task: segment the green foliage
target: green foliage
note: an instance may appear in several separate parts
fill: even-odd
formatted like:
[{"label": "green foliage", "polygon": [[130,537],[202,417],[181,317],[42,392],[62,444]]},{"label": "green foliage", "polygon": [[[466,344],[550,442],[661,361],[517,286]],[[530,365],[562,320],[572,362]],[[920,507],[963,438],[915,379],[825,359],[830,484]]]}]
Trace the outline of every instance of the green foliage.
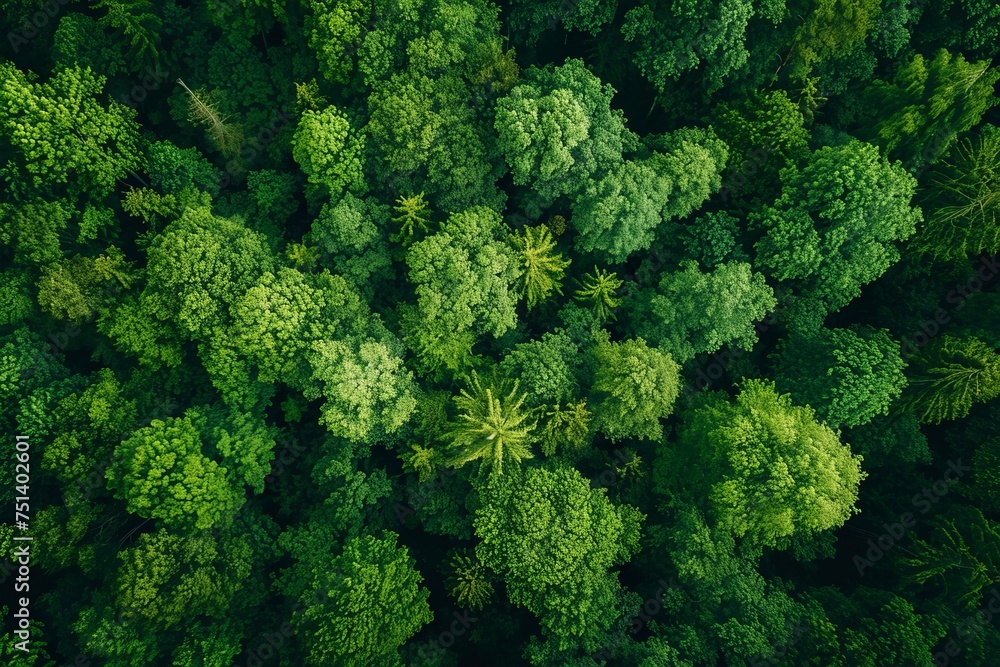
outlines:
[{"label": "green foliage", "polygon": [[411,246],[406,255],[410,282],[415,285],[417,307],[404,310],[402,323],[405,342],[415,351],[424,367],[435,373],[463,373],[472,366],[471,348],[477,334],[488,333],[497,338],[516,325],[516,285],[521,270],[514,251],[501,237],[501,218],[494,210],[479,207],[451,215],[438,232]]},{"label": "green foliage", "polygon": [[[633,0],[304,0],[89,0],[7,0],[0,15],[8,51],[0,61],[0,428],[0,503],[19,512],[0,523],[0,578],[30,600],[30,651],[11,633],[0,642],[0,665],[450,667],[462,665],[556,667],[922,666],[991,667],[1000,653],[1000,632],[976,613],[1000,594],[999,306],[996,93],[1000,7],[990,0]],[[843,568],[879,569],[877,588],[860,585]],[[905,500],[929,516],[910,523]]]},{"label": "green foliage", "polygon": [[238,124],[226,122],[230,119],[219,110],[219,96],[216,92],[196,91],[189,88],[181,79],[177,79],[177,83],[184,89],[188,96],[188,118],[192,123],[204,126],[209,139],[215,147],[225,156],[231,158],[239,154],[244,137],[242,128]]},{"label": "green foliage", "polygon": [[912,550],[915,555],[900,557],[904,578],[921,593],[936,592],[938,600],[946,600],[971,611],[980,607],[987,589],[1000,581],[1000,525],[984,517],[979,509],[967,505],[949,509],[948,515],[934,517],[930,520],[934,531],[928,541],[917,539]]},{"label": "green foliage", "polygon": [[293,624],[305,639],[307,663],[312,665],[339,664],[351,667],[362,667],[374,664],[399,665],[397,649],[422,626],[433,619],[427,601],[428,591],[420,586],[423,577],[414,569],[414,561],[405,547],[396,547],[396,534],[386,531],[380,537],[364,536],[348,540],[339,556],[329,553],[314,563],[308,563],[308,587],[299,600],[306,606],[302,613],[293,617]]},{"label": "green foliage", "polygon": [[400,197],[393,208],[397,215],[392,219],[401,227],[397,238],[406,246],[413,242],[415,236],[420,235],[428,231],[429,217],[430,213],[428,203],[424,198],[424,192],[420,194],[408,197]]},{"label": "green foliage", "polygon": [[601,341],[597,343],[592,352],[596,365],[596,371],[592,387],[594,421],[595,427],[613,441],[630,438],[658,440],[663,434],[659,420],[670,415],[680,390],[679,367],[669,354],[648,346],[642,338],[618,342]]},{"label": "green foliage", "polygon": [[128,41],[129,47],[125,57],[132,65],[132,70],[140,70],[143,64],[151,61],[156,62],[159,58],[160,31],[162,27],[162,19],[151,11],[154,7],[150,0],[97,0],[94,6],[95,10],[106,9],[106,13],[99,21],[105,27],[120,31]]},{"label": "green foliage", "polygon": [[756,245],[758,265],[773,278],[790,283],[808,301],[823,312],[837,311],[860,294],[861,287],[878,277],[900,257],[894,242],[911,237],[922,217],[920,210],[910,204],[917,183],[899,164],[889,164],[871,144],[852,142],[838,147],[825,147],[813,153],[804,167],[789,167],[781,172],[782,189],[780,198],[751,216],[751,221],[765,232]]},{"label": "green foliage", "polygon": [[539,225],[538,227],[525,227],[520,234],[513,237],[512,244],[520,254],[523,269],[521,292],[527,301],[528,309],[532,309],[548,298],[554,292],[562,295],[561,283],[565,270],[571,264],[570,260],[563,258],[561,254],[554,252],[556,244],[548,227]]},{"label": "green foliage", "polygon": [[621,301],[614,293],[625,283],[618,279],[616,273],[604,271],[595,266],[593,274],[584,274],[580,289],[575,292],[575,299],[584,302],[590,301],[595,315],[598,320],[617,319],[612,309],[620,305]]},{"label": "green foliage", "polygon": [[911,246],[918,253],[928,255],[938,261],[962,262],[968,257],[983,253],[996,254],[1000,249],[1000,227],[997,220],[1000,200],[1000,131],[988,128],[974,141],[966,139],[956,144],[944,160],[937,164],[930,177],[930,186],[920,199],[926,213],[926,223],[918,232]]},{"label": "green foliage", "polygon": [[482,469],[487,469],[492,474],[503,475],[505,461],[515,464],[534,457],[530,445],[536,422],[532,417],[531,411],[523,407],[526,396],[520,392],[518,380],[502,380],[484,385],[474,371],[468,383],[468,389],[463,389],[454,399],[458,412],[457,421],[442,435],[449,445],[448,460],[452,466],[460,467],[472,461],[482,461]]},{"label": "green foliage", "polygon": [[494,595],[494,588],[489,575],[485,568],[474,555],[466,555],[456,554],[450,561],[452,572],[450,578],[451,594],[460,606],[474,610],[482,609]]},{"label": "green foliage", "polygon": [[816,64],[826,60],[848,54],[865,39],[879,11],[878,0],[819,0],[812,11],[796,31],[790,75],[796,79],[804,79]]},{"label": "green foliage", "polygon": [[[251,571],[252,548],[246,536],[225,535],[217,539],[205,530],[186,537],[161,530],[140,535],[133,546],[119,553],[120,566],[116,573],[114,588],[120,608],[155,627],[163,628],[177,625],[194,614],[223,618],[232,598],[241,588]],[[81,618],[80,626],[86,627],[86,618]]]},{"label": "green foliage", "polygon": [[92,18],[80,13],[70,13],[61,17],[53,38],[52,57],[57,69],[79,65],[109,76],[113,76],[126,70],[126,65],[121,53],[114,43],[104,32],[99,23]]},{"label": "green foliage", "polygon": [[714,92],[745,65],[749,55],[744,45],[748,23],[755,13],[752,4],[743,0],[727,0],[718,4],[702,0],[679,5],[656,3],[642,3],[627,12],[621,31],[626,42],[634,42],[636,46],[632,58],[634,63],[661,95],[685,72],[699,68],[704,71],[705,83],[708,92]]},{"label": "green foliage", "polygon": [[656,290],[639,290],[628,298],[630,309],[637,311],[636,331],[682,363],[692,359],[697,353],[718,351],[725,344],[735,344],[750,350],[758,339],[754,323],[760,321],[777,303],[772,290],[761,275],[753,272],[750,264],[732,262],[718,265],[710,274],[700,271],[695,261],[682,263],[682,270],[663,274]]},{"label": "green foliage", "polygon": [[614,262],[622,262],[632,253],[649,247],[654,238],[654,232],[663,220],[686,216],[699,207],[721,184],[720,173],[724,168],[728,153],[724,145],[710,132],[685,129],[650,142],[657,151],[646,159],[620,161],[597,179],[590,179],[574,203],[573,225],[580,233],[576,246],[585,252],[600,251]]},{"label": "green foliage", "polygon": [[578,363],[579,349],[565,333],[559,331],[552,333],[545,333],[538,339],[516,345],[503,360],[500,367],[507,377],[518,378],[521,388],[525,391],[527,404],[533,406],[549,403],[565,402],[578,394],[579,388],[576,374]]},{"label": "green foliage", "polygon": [[944,421],[964,417],[975,403],[986,401],[1000,395],[1000,357],[992,347],[974,337],[961,337],[945,334],[933,340],[915,356],[910,365],[907,392],[902,401],[902,405],[914,409],[922,423],[938,424]]},{"label": "green foliage", "polygon": [[589,426],[592,414],[587,410],[585,400],[573,403],[568,403],[564,406],[556,404],[544,413],[545,420],[539,437],[542,451],[546,456],[554,456],[558,451],[577,450],[585,444],[590,434]]},{"label": "green foliage", "polygon": [[228,482],[226,469],[204,455],[200,434],[188,417],[152,421],[150,425],[136,432],[115,449],[114,462],[108,470],[109,488],[115,491],[117,496],[126,501],[130,511],[146,518],[161,519],[167,527],[187,533],[227,523],[244,502],[243,495]]},{"label": "green foliage", "polygon": [[353,129],[346,115],[334,106],[330,106],[319,113],[308,109],[302,114],[293,139],[293,156],[309,179],[310,183],[321,186],[336,199],[345,191],[360,192],[365,188],[362,170],[362,161],[365,148],[365,136]]},{"label": "green foliage", "polygon": [[853,427],[868,423],[874,416],[888,414],[890,404],[900,395],[907,382],[903,372],[905,363],[901,357],[899,345],[891,339],[886,331],[863,327],[854,329],[823,329],[808,333],[794,333],[779,345],[776,378],[777,389],[783,393],[790,393],[796,403],[812,407],[823,421],[834,428],[841,425]]},{"label": "green foliage", "polygon": [[152,142],[147,150],[148,169],[152,187],[165,194],[177,194],[186,188],[195,187],[205,191],[211,191],[216,185],[217,175],[212,166],[196,148],[181,149],[168,141]]},{"label": "green foliage", "polygon": [[549,200],[578,191],[588,177],[601,174],[619,162],[622,151],[634,143],[634,138],[625,127],[623,115],[610,107],[614,90],[591,73],[580,60],[568,59],[560,67],[530,68],[524,73],[523,82],[498,101],[495,124],[500,150],[511,169],[515,184],[530,185],[539,196]]},{"label": "green foliage", "polygon": [[132,280],[126,260],[120,250],[111,245],[106,254],[94,258],[78,255],[57,261],[42,268],[38,284],[38,305],[45,311],[60,319],[68,319],[78,323],[93,317],[96,312],[105,308],[107,300],[116,292],[129,287]]},{"label": "green foliage", "polygon": [[7,63],[0,63],[0,98],[5,101],[0,107],[0,137],[9,145],[8,168],[13,166],[21,173],[25,183],[12,186],[10,173],[6,174],[7,188],[17,192],[26,186],[46,194],[61,185],[70,193],[86,193],[99,200],[112,191],[118,181],[139,167],[138,130],[135,111],[116,103],[105,106],[97,99],[103,92],[105,78],[77,66],[56,72],[46,83],[32,83],[26,75]]},{"label": "green foliage", "polygon": [[788,395],[777,394],[772,383],[748,379],[733,402],[715,395],[685,415],[676,445],[657,465],[663,487],[687,494],[697,493],[717,526],[762,546],[784,545],[794,534],[809,535],[841,525],[854,513],[859,484],[865,475],[860,468],[860,457],[854,456],[831,429],[815,421],[812,409],[793,405]]},{"label": "green foliage", "polygon": [[743,260],[748,259],[740,248],[738,243],[739,225],[738,219],[724,212],[709,212],[695,219],[692,224],[684,226],[681,233],[685,254],[707,268],[715,268],[728,258]]},{"label": "green foliage", "polygon": [[386,232],[390,213],[389,208],[373,199],[360,199],[349,193],[334,205],[325,204],[312,225],[307,241],[316,245],[321,254],[322,264],[349,281],[358,292],[370,299],[375,293],[378,282],[393,277],[392,262]]},{"label": "green foliage", "polygon": [[803,115],[798,106],[789,99],[788,92],[776,90],[765,94],[752,96],[736,104],[723,104],[712,127],[730,149],[730,157],[724,179],[725,185],[722,193],[726,201],[744,193],[769,193],[777,181],[780,171],[806,155],[809,135],[805,128]]},{"label": "green foliage", "polygon": [[[349,342],[320,340],[312,343],[310,357],[313,381],[321,383],[323,387],[319,392],[326,400],[322,407],[320,422],[336,435],[358,441],[367,440],[396,432],[408,419],[415,406],[411,373],[405,370],[398,352],[383,343],[367,340],[356,344]],[[313,392],[306,392],[307,397],[313,396]]]},{"label": "green foliage", "polygon": [[892,83],[876,81],[868,93],[867,103],[880,120],[872,124],[866,134],[885,148],[891,156],[917,166],[935,162],[952,144],[959,134],[978,124],[983,114],[995,104],[994,85],[1000,78],[1000,70],[991,69],[989,61],[969,62],[960,54],[953,55],[942,48],[929,60],[917,53],[907,65],[898,71]]},{"label": "green foliage", "polygon": [[492,480],[483,490],[483,503],[475,518],[475,532],[480,541],[475,552],[480,560],[505,580],[511,601],[526,608],[539,617],[543,629],[562,649],[580,643],[595,651],[593,636],[599,628],[607,628],[612,620],[607,613],[619,587],[616,577],[607,570],[627,559],[637,546],[642,514],[630,506],[615,506],[607,499],[604,490],[592,489],[586,479],[571,467],[560,466],[552,469],[528,467],[522,475]]}]

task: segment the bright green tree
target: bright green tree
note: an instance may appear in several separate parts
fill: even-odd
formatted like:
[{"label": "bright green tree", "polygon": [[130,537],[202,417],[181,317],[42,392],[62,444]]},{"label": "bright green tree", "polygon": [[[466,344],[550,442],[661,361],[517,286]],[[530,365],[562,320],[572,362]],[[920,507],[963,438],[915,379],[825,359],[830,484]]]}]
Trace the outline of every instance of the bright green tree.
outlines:
[{"label": "bright green tree", "polygon": [[6,101],[0,108],[0,134],[10,147],[8,157],[22,174],[23,181],[17,188],[31,187],[42,192],[51,192],[61,185],[73,194],[84,193],[98,200],[110,193],[117,183],[140,166],[139,136],[135,110],[116,103],[106,105],[99,102],[106,80],[87,69],[75,67],[58,71],[45,83],[32,83],[26,75],[8,63],[0,63],[0,97]]},{"label": "bright green tree", "polygon": [[356,193],[361,192],[366,188],[363,171],[363,163],[365,151],[365,135],[353,128],[348,118],[342,111],[331,105],[319,113],[306,109],[299,122],[293,140],[293,156],[309,179],[310,183],[321,186],[336,199],[345,190]]},{"label": "bright green tree", "polygon": [[113,462],[107,473],[109,487],[125,503],[130,511],[146,518],[160,519],[168,527],[184,533],[227,524],[244,502],[243,493],[230,483],[227,470],[204,455],[201,435],[188,417],[152,421],[150,426],[140,429],[116,447]]},{"label": "bright green tree", "polygon": [[442,436],[449,446],[448,459],[453,466],[460,467],[472,461],[482,461],[482,468],[493,474],[503,475],[505,461],[515,465],[534,457],[531,447],[532,433],[536,425],[532,412],[523,406],[526,396],[519,389],[518,381],[502,379],[485,385],[474,371],[469,381],[469,389],[463,389],[454,399],[458,412],[457,419]]},{"label": "bright green tree", "polygon": [[320,561],[299,565],[309,569],[306,574],[308,585],[300,600],[306,605],[302,613],[293,617],[293,624],[305,639],[307,664],[314,665],[338,664],[347,667],[366,667],[373,664],[399,666],[398,648],[433,618],[427,600],[429,592],[420,586],[422,578],[406,548],[396,546],[397,535],[386,530],[379,536],[363,536],[348,540],[339,556],[328,552]]},{"label": "bright green tree", "polygon": [[477,207],[461,213],[452,214],[438,232],[411,246],[406,256],[410,282],[414,284],[417,297],[416,307],[403,311],[403,338],[417,354],[424,367],[435,373],[462,372],[471,366],[471,348],[477,335],[488,333],[495,337],[501,336],[516,324],[517,280],[521,274],[515,251],[503,239],[501,217],[494,211],[484,207]]},{"label": "bright green tree", "polygon": [[841,525],[854,513],[860,481],[864,478],[859,460],[831,429],[815,421],[811,408],[793,405],[789,396],[777,394],[772,383],[750,379],[744,383],[738,396],[731,402],[721,395],[706,396],[704,403],[685,414],[676,445],[658,464],[666,488],[697,497],[717,526],[762,546],[784,545],[792,535],[809,535]]},{"label": "bright green tree", "polygon": [[566,268],[570,265],[571,261],[555,251],[556,244],[548,227],[543,225],[536,227],[525,227],[520,234],[515,235],[512,239],[512,244],[520,255],[522,267],[521,294],[526,298],[529,311],[544,301],[553,293],[562,294],[561,283]]},{"label": "bright green tree", "polygon": [[751,221],[765,233],[756,246],[758,267],[777,280],[786,281],[822,313],[838,310],[858,296],[862,286],[878,277],[900,257],[895,243],[912,235],[921,219],[921,211],[910,204],[917,182],[898,164],[891,164],[879,154],[875,146],[855,141],[841,146],[823,148],[814,152],[803,168],[789,167],[781,172],[782,188],[780,199],[751,216]]},{"label": "bright green tree", "polygon": [[642,338],[619,342],[601,341],[596,344],[592,352],[596,366],[591,392],[595,427],[615,442],[624,438],[659,439],[662,435],[662,427],[659,420],[670,415],[680,390],[679,367],[669,354],[648,346]]},{"label": "bright green tree", "polygon": [[594,489],[578,471],[568,466],[550,468],[527,468],[522,475],[495,478],[482,490],[483,502],[475,517],[475,532],[480,541],[475,552],[481,561],[504,579],[509,598],[538,616],[544,632],[564,649],[579,644],[596,651],[593,638],[601,628],[607,628],[613,620],[608,612],[620,586],[610,568],[627,560],[637,547],[642,513],[628,505],[615,506],[607,498],[603,489]]},{"label": "bright green tree", "polygon": [[733,262],[718,265],[713,271],[706,273],[701,271],[694,261],[682,263],[681,270],[663,274],[657,289],[640,289],[630,296],[628,307],[635,312],[637,333],[656,344],[682,363],[691,359],[698,353],[716,351],[726,344],[736,344],[745,349],[751,349],[757,340],[756,322],[760,321],[777,303],[772,290],[761,275],[753,272],[749,264]]}]

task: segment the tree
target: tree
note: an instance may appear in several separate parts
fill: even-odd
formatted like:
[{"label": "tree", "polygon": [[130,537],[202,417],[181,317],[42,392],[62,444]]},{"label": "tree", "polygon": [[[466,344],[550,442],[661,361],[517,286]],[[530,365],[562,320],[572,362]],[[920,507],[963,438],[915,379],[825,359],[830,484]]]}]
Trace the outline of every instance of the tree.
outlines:
[{"label": "tree", "polygon": [[520,255],[522,264],[521,295],[526,298],[529,311],[534,308],[549,297],[554,292],[562,295],[561,282],[566,268],[570,265],[571,261],[563,258],[561,254],[554,252],[556,245],[549,229],[545,225],[536,227],[525,227],[520,234],[514,236],[512,240],[513,245]]},{"label": "tree", "polygon": [[876,81],[868,93],[866,103],[873,117],[863,132],[864,137],[877,142],[894,158],[903,159],[908,166],[919,167],[936,162],[954,142],[959,134],[979,124],[982,115],[996,103],[993,89],[1000,76],[1000,70],[991,69],[989,61],[969,62],[960,54],[954,55],[941,48],[930,61],[917,53],[909,63],[898,71],[892,83]]},{"label": "tree", "polygon": [[625,283],[617,278],[617,273],[600,270],[596,266],[593,274],[584,274],[581,284],[581,289],[577,290],[574,296],[581,301],[593,301],[593,310],[597,320],[616,319],[612,309],[620,305],[621,301],[615,296],[615,292]]},{"label": "tree", "polygon": [[672,355],[680,364],[690,360],[698,353],[716,351],[726,344],[734,343],[745,349],[751,349],[758,339],[754,323],[761,320],[777,303],[772,290],[761,275],[753,272],[749,264],[733,262],[721,264],[708,274],[700,271],[695,261],[681,263],[681,270],[663,274],[657,289],[638,290],[628,299],[630,309],[635,312],[637,333]]},{"label": "tree", "polygon": [[239,155],[244,138],[243,129],[238,123],[229,122],[229,116],[224,114],[220,111],[220,95],[215,91],[191,90],[181,79],[177,79],[177,83],[184,89],[188,96],[188,118],[192,123],[204,126],[208,136],[213,145],[227,158],[234,158]]},{"label": "tree", "polygon": [[573,403],[567,403],[564,407],[557,403],[544,413],[545,420],[539,437],[542,451],[546,456],[554,456],[559,450],[563,452],[577,450],[585,444],[591,434],[590,427],[591,413],[587,410],[585,400]]},{"label": "tree", "polygon": [[724,178],[725,185],[720,193],[726,202],[745,193],[769,194],[779,180],[780,170],[807,156],[809,132],[805,128],[803,114],[783,89],[762,94],[754,94],[736,104],[721,104],[712,128],[731,151]]},{"label": "tree", "polygon": [[214,216],[209,208],[186,208],[180,218],[169,225],[150,244],[146,269],[147,282],[139,303],[147,309],[150,317],[171,322],[192,339],[205,339],[229,323],[229,310],[258,280],[261,275],[272,270],[274,260],[262,236],[245,228],[241,220]]},{"label": "tree", "polygon": [[464,81],[452,67],[441,71],[425,72],[412,69],[398,72],[376,82],[368,101],[369,121],[365,129],[374,162],[375,177],[392,184],[393,194],[424,192],[441,210],[454,212],[482,206],[503,210],[505,196],[495,185],[505,172],[496,152],[496,138],[488,123],[491,112],[470,102],[476,95],[477,88]]},{"label": "tree", "polygon": [[605,340],[597,343],[591,352],[597,365],[591,392],[595,427],[613,441],[631,437],[656,440],[663,436],[659,420],[670,415],[680,390],[679,367],[669,354],[648,346],[642,338],[617,343]]},{"label": "tree", "polygon": [[928,540],[916,538],[912,556],[901,556],[899,560],[907,583],[921,593],[935,591],[939,601],[947,601],[970,611],[981,606],[983,594],[987,588],[1000,582],[1000,525],[986,518],[978,508],[970,506],[957,506],[949,509],[948,514],[936,516],[930,520],[933,528],[932,537]]},{"label": "tree", "polygon": [[208,532],[200,531],[189,536],[181,536],[162,529],[140,535],[134,545],[118,554],[120,565],[116,573],[113,586],[120,609],[127,611],[159,630],[175,626],[194,614],[218,618],[224,617],[234,596],[240,591],[251,572],[252,548],[247,536],[226,534],[217,539]]},{"label": "tree", "polygon": [[841,525],[854,513],[860,481],[866,476],[860,469],[860,461],[830,428],[816,422],[812,409],[793,405],[788,395],[779,395],[771,382],[747,379],[733,402],[718,394],[705,396],[704,402],[685,413],[675,446],[656,464],[661,486],[702,506],[716,526],[752,543],[771,547],[785,545],[793,535],[807,536]]},{"label": "tree", "polygon": [[424,192],[419,194],[407,197],[399,196],[393,209],[397,214],[393,219],[400,227],[399,234],[392,239],[402,242],[404,246],[408,246],[414,241],[415,237],[428,231],[428,227],[430,211],[428,203],[424,198]]},{"label": "tree", "polygon": [[560,28],[569,31],[583,31],[595,36],[601,32],[604,26],[613,20],[617,7],[617,0],[587,0],[571,4],[554,0],[544,0],[540,2],[528,2],[524,0],[517,0],[512,3],[510,22],[517,30],[525,33],[533,40],[538,40],[545,31]]},{"label": "tree", "polygon": [[113,102],[106,106],[97,101],[106,80],[87,69],[75,67],[58,71],[46,83],[31,83],[26,75],[6,62],[0,65],[0,95],[6,102],[0,109],[0,134],[10,146],[9,158],[21,173],[25,183],[16,184],[14,200],[21,200],[26,187],[44,194],[56,191],[62,185],[71,194],[86,194],[98,201],[114,189],[116,182],[140,166],[139,137],[135,111]]},{"label": "tree", "polygon": [[929,178],[930,184],[919,198],[928,218],[912,241],[912,249],[937,261],[962,263],[969,257],[984,253],[995,254],[1000,251],[1000,226],[997,221],[1000,202],[1000,131],[988,127],[974,140],[964,139],[954,146],[945,159],[936,165]]},{"label": "tree", "polygon": [[320,561],[302,563],[296,567],[307,568],[308,587],[299,600],[306,605],[301,614],[293,616],[293,624],[305,639],[307,662],[312,665],[341,664],[347,667],[363,667],[374,664],[401,665],[397,651],[417,630],[433,619],[427,600],[429,592],[420,586],[423,577],[414,569],[414,561],[405,547],[396,547],[397,534],[384,530],[380,536],[363,536],[348,540],[339,556],[327,552]]},{"label": "tree", "polygon": [[593,489],[579,472],[567,465],[550,468],[527,468],[522,475],[491,479],[482,491],[483,502],[475,517],[475,532],[480,541],[475,552],[480,561],[503,578],[511,601],[526,608],[539,617],[543,629],[562,649],[579,644],[596,651],[592,637],[613,620],[608,613],[619,587],[616,577],[607,570],[624,561],[636,550],[643,515],[629,505],[615,506],[607,498],[603,489]]},{"label": "tree", "polygon": [[740,246],[738,239],[740,231],[740,223],[739,219],[725,212],[708,212],[694,219],[691,224],[683,226],[680,231],[685,257],[690,258],[709,269],[713,269],[727,260],[745,261],[749,258]]},{"label": "tree", "polygon": [[347,115],[332,105],[320,112],[309,110],[303,112],[292,141],[294,158],[299,164],[311,183],[321,186],[336,200],[345,191],[360,193],[366,188],[363,171],[363,161],[365,153],[365,135],[353,129]]},{"label": "tree", "polygon": [[964,417],[975,403],[986,401],[1000,395],[1000,357],[991,347],[975,337],[961,337],[945,334],[930,341],[912,360],[907,391],[901,402],[901,407],[910,407],[916,411],[921,422],[934,424]]},{"label": "tree", "polygon": [[791,78],[804,80],[815,65],[823,61],[849,54],[858,44],[863,43],[880,9],[877,0],[820,0],[796,31],[791,64]]},{"label": "tree", "polygon": [[210,162],[195,147],[182,149],[168,141],[158,141],[150,144],[146,151],[149,175],[152,187],[164,194],[178,194],[186,188],[195,187],[210,193],[217,185],[218,174]]},{"label": "tree", "polygon": [[536,425],[530,410],[522,408],[526,396],[519,391],[519,381],[502,379],[484,387],[474,370],[469,382],[469,390],[464,389],[453,399],[459,411],[458,418],[443,435],[449,446],[448,460],[453,466],[460,467],[474,460],[481,460],[484,468],[492,474],[502,475],[504,462],[509,461],[515,464],[534,457],[530,445],[532,438],[531,434]]},{"label": "tree", "polygon": [[326,400],[322,407],[320,422],[336,435],[357,441],[369,440],[398,431],[408,420],[415,404],[412,373],[404,369],[400,351],[380,342],[369,340],[360,342],[319,340],[312,343],[309,355],[313,381],[322,386],[322,389],[305,391],[306,398],[322,395]]},{"label": "tree", "polygon": [[524,72],[523,81],[497,102],[495,128],[499,136],[499,147],[517,185],[529,185],[543,200],[552,201],[562,195],[575,193],[590,176],[604,173],[620,161],[622,152],[634,144],[635,139],[625,127],[623,113],[610,107],[614,90],[591,73],[580,60],[568,59],[559,67],[530,68]]},{"label": "tree", "polygon": [[360,199],[349,193],[335,204],[324,204],[318,217],[313,221],[309,236],[302,241],[315,245],[320,253],[321,264],[346,280],[367,300],[371,301],[381,283],[394,277],[387,233],[390,213],[389,207],[378,203],[374,198]]},{"label": "tree", "polygon": [[228,523],[244,502],[243,494],[230,483],[228,470],[204,455],[201,437],[190,417],[151,421],[150,426],[140,429],[116,447],[113,463],[107,472],[109,488],[127,504],[129,511],[144,517],[162,520],[165,525],[184,534]]},{"label": "tree", "polygon": [[488,572],[474,555],[455,554],[450,563],[452,573],[449,579],[451,594],[460,606],[475,610],[482,609],[494,595],[494,589]]},{"label": "tree", "polygon": [[903,371],[906,365],[900,355],[900,346],[883,330],[876,330],[870,327],[857,327],[850,329],[826,329],[805,333],[793,333],[779,344],[775,378],[778,392],[791,394],[796,403],[812,407],[820,418],[832,427],[844,426],[853,427],[869,423],[875,416],[888,414],[891,403],[899,397],[907,381]]},{"label": "tree", "polygon": [[67,259],[59,260],[42,268],[38,286],[38,304],[45,311],[60,319],[67,319],[77,322],[83,322],[107,307],[107,302],[116,292],[129,287],[132,281],[128,265],[122,252],[112,245],[105,253],[95,258],[77,255]]},{"label": "tree", "polygon": [[911,601],[891,592],[860,585],[849,597],[834,587],[815,588],[806,593],[806,599],[818,602],[833,625],[833,635],[826,646],[809,627],[790,652],[800,664],[851,665],[876,667],[885,660],[895,664],[926,664],[933,661],[932,655],[940,640],[946,636],[947,628],[937,616],[918,612]]},{"label": "tree", "polygon": [[764,232],[763,238],[756,243],[757,263],[769,276],[781,281],[788,281],[800,294],[823,313],[837,311],[859,295],[861,287],[878,277],[900,257],[894,242],[910,238],[922,216],[920,210],[910,204],[916,185],[915,179],[906,173],[900,165],[888,163],[872,145],[854,141],[837,147],[825,147],[813,153],[804,167],[789,167],[781,172],[782,190],[780,198],[751,217],[751,222]]},{"label": "tree", "polygon": [[122,31],[123,35],[129,41],[129,48],[126,54],[127,61],[131,63],[133,70],[140,70],[147,61],[157,62],[160,58],[158,49],[162,19],[151,11],[154,7],[150,0],[96,0],[95,9],[104,9],[108,12],[99,20],[103,26]]},{"label": "tree", "polygon": [[60,245],[60,236],[66,232],[72,211],[67,202],[61,200],[51,201],[36,199],[19,206],[11,204],[0,204],[0,239],[5,245],[14,246],[14,263],[24,265],[46,264],[61,259],[64,253]]},{"label": "tree", "polygon": [[724,145],[709,131],[686,128],[650,141],[653,153],[645,159],[620,161],[597,179],[589,179],[586,186],[575,199],[572,224],[580,233],[576,243],[578,249],[588,252],[599,251],[615,262],[622,262],[632,253],[649,247],[654,238],[654,232],[663,221],[690,214],[721,186],[720,172],[724,169],[728,153]]},{"label": "tree", "polygon": [[410,282],[414,284],[417,297],[416,307],[403,311],[404,340],[417,354],[424,367],[434,373],[462,373],[471,367],[471,348],[477,334],[489,334],[498,338],[516,324],[516,284],[521,272],[513,249],[502,240],[502,221],[498,213],[485,207],[477,207],[464,212],[452,214],[438,232],[411,246],[406,255]]},{"label": "tree", "polygon": [[695,2],[682,6],[659,3],[642,3],[627,12],[621,30],[624,41],[635,44],[631,60],[661,95],[686,71],[703,68],[707,92],[711,93],[721,88],[727,79],[743,68],[749,55],[745,47],[747,25],[754,13],[752,5],[744,0],[728,0],[718,4],[705,1]]},{"label": "tree", "polygon": [[546,332],[538,339],[518,344],[506,356],[500,366],[503,374],[511,378],[518,378],[521,388],[526,392],[526,403],[534,408],[542,404],[565,402],[577,396],[579,389],[577,374],[579,363],[579,349],[565,333],[557,330],[556,332]]}]

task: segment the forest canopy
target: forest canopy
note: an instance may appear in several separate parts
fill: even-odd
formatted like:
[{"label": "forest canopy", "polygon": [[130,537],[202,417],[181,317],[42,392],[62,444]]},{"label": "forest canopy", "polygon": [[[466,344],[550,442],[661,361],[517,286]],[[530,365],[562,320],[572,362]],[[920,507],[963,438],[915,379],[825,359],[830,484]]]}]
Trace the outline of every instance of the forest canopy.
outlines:
[{"label": "forest canopy", "polygon": [[12,667],[942,667],[993,667],[1000,648],[1000,3],[975,0],[0,0],[0,497],[0,580],[4,593],[0,664]]}]

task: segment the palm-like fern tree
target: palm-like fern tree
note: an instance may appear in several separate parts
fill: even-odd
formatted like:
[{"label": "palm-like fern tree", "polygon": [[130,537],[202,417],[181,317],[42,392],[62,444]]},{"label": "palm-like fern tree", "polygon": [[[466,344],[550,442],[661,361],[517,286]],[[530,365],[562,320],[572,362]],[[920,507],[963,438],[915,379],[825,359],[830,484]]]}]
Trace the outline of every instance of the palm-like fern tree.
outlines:
[{"label": "palm-like fern tree", "polygon": [[458,422],[444,435],[450,442],[449,463],[457,468],[477,459],[493,473],[502,474],[505,461],[520,462],[534,457],[530,445],[531,433],[536,424],[530,411],[522,409],[526,395],[519,392],[518,381],[500,381],[484,387],[477,374],[473,372],[469,382],[469,390],[464,389],[454,399],[459,409]]},{"label": "palm-like fern tree", "polygon": [[556,244],[549,228],[543,225],[534,228],[526,227],[522,233],[513,237],[513,245],[518,250],[524,271],[521,279],[521,294],[526,297],[528,308],[532,309],[554,292],[561,295],[562,291],[560,283],[571,261],[554,251]]},{"label": "palm-like fern tree", "polygon": [[595,266],[594,274],[584,274],[582,282],[582,289],[576,291],[575,295],[578,300],[591,302],[596,316],[602,320],[609,318],[616,319],[612,309],[621,304],[620,299],[616,297],[615,293],[624,283],[616,277],[616,273],[603,271]]}]

